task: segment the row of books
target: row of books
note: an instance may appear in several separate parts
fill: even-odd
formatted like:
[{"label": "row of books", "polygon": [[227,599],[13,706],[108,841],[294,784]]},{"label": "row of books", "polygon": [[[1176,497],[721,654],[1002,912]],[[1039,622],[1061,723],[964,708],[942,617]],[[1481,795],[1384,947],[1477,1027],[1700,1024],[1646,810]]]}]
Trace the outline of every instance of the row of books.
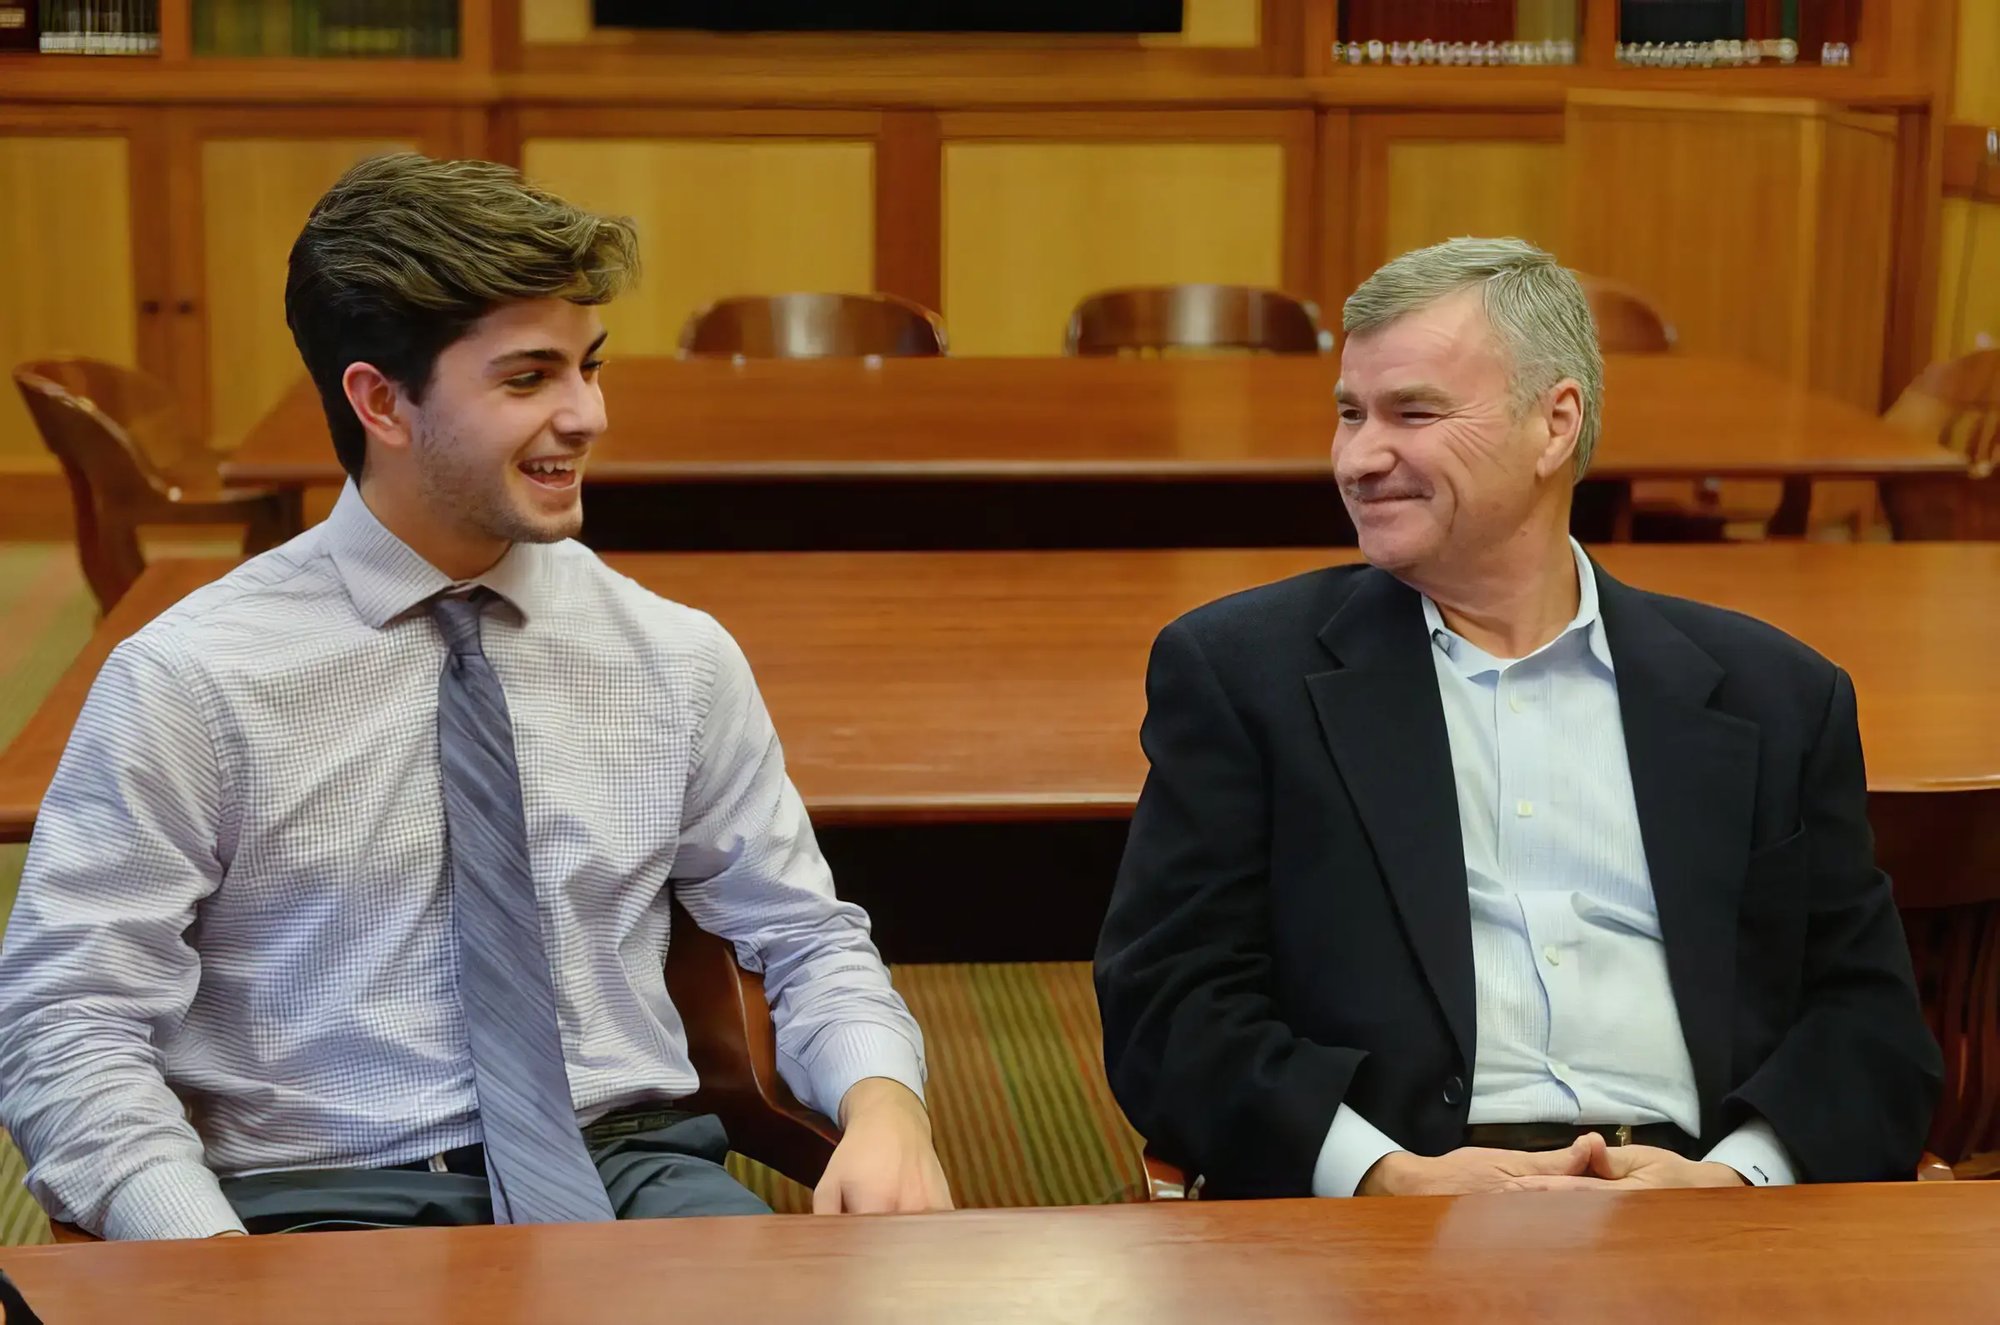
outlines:
[{"label": "row of books", "polygon": [[458,0],[195,0],[193,46],[197,55],[286,57],[451,58],[458,54]]},{"label": "row of books", "polygon": [[[1392,55],[1396,46],[1445,48],[1500,52],[1503,64],[1509,41],[1525,56],[1535,39],[1575,40],[1579,36],[1582,6],[1577,0],[1547,0],[1533,7],[1532,31],[1524,31],[1518,0],[1342,0],[1339,11],[1339,39],[1343,46],[1381,44]],[[1858,35],[1860,0],[1618,0],[1618,40],[1623,45],[1682,48],[1719,42],[1790,40],[1800,51],[1853,43]]]},{"label": "row of books", "polygon": [[39,4],[0,4],[0,24],[0,34],[12,37],[5,45],[18,49],[37,49],[44,54],[121,55],[153,55],[159,51],[159,21],[157,0],[40,0]]}]

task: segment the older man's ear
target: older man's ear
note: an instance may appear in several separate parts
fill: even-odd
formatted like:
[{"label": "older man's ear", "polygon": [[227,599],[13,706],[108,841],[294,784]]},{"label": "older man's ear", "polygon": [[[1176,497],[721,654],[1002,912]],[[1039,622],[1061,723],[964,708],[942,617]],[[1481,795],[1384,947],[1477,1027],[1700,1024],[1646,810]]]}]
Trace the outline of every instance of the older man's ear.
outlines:
[{"label": "older man's ear", "polygon": [[1583,420],[1581,388],[1573,379],[1564,379],[1551,389],[1542,409],[1547,431],[1545,442],[1536,464],[1537,477],[1545,480],[1573,468]]}]

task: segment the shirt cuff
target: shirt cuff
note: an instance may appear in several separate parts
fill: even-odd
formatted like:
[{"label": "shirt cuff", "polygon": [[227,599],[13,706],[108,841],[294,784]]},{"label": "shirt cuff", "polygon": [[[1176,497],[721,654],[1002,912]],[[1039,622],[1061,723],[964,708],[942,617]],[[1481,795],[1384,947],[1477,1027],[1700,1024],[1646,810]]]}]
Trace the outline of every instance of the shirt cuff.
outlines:
[{"label": "shirt cuff", "polygon": [[1761,1117],[1753,1117],[1741,1125],[1709,1151],[1704,1161],[1723,1164],[1736,1171],[1749,1185],[1761,1187],[1795,1185],[1799,1179],[1788,1153],[1769,1122]]},{"label": "shirt cuff", "polygon": [[1318,1156],[1312,1180],[1312,1195],[1319,1197],[1349,1197],[1354,1195],[1367,1172],[1384,1156],[1405,1149],[1344,1103],[1338,1108]]},{"label": "shirt cuff", "polygon": [[851,1024],[828,1030],[814,1053],[807,1072],[810,1097],[804,1101],[829,1118],[838,1120],[840,1104],[851,1087],[865,1078],[880,1077],[896,1081],[910,1090],[920,1101],[924,1099],[924,1072],[918,1053],[905,1034],[883,1025]]},{"label": "shirt cuff", "polygon": [[245,1227],[222,1193],[214,1173],[199,1164],[172,1162],[156,1164],[138,1171],[115,1191],[106,1213],[102,1235],[108,1240],[204,1238],[230,1231],[245,1232]]}]

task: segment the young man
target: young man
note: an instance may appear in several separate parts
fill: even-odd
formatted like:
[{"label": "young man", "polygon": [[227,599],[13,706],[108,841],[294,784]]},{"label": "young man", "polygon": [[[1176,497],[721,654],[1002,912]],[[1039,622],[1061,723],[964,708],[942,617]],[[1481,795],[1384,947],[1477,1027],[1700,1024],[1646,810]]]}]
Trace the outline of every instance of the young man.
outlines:
[{"label": "young man", "polygon": [[763,1211],[720,1167],[726,1145],[716,1121],[672,1110],[698,1083],[663,978],[671,895],[765,976],[785,1079],[807,1101],[846,1129],[815,1199],[816,1211],[949,1208],[923,1105],[921,1034],[890,985],[860,909],[838,901],[743,654],[713,618],[647,593],[577,544],[584,467],[604,425],[599,314],[637,267],[631,222],[582,212],[495,165],[403,154],[356,165],[317,204],[291,254],[286,314],[350,479],[329,521],[186,599],[119,647],[100,674],[45,802],[0,961],[0,1113],[32,1163],[28,1183],[50,1214],[113,1238],[182,1237],[306,1227],[578,1220]]},{"label": "young man", "polygon": [[1517,240],[1459,239],[1395,258],[1346,302],[1333,467],[1368,565],[1317,571],[1204,606],[1163,630],[1152,655],[1142,741],[1151,762],[1096,957],[1110,1080],[1132,1121],[1161,1155],[1206,1176],[1212,1194],[1244,1196],[1444,1194],[1563,1187],[1618,1189],[1910,1178],[1938,1095],[1942,1062],[1923,1021],[1890,884],[1874,863],[1854,691],[1841,669],[1775,629],[1736,614],[1627,587],[1601,572],[1567,533],[1572,495],[1598,439],[1604,370],[1582,288],[1550,255]]}]

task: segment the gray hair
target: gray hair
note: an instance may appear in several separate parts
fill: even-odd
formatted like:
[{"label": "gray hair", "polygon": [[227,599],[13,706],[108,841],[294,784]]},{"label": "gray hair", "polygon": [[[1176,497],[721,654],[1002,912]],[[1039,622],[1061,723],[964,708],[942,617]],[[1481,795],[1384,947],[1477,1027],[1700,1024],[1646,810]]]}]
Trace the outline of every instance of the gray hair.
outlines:
[{"label": "gray hair", "polygon": [[1373,331],[1463,289],[1482,286],[1485,313],[1496,338],[1511,361],[1513,404],[1518,415],[1563,379],[1573,379],[1580,387],[1582,415],[1575,451],[1575,479],[1584,477],[1600,436],[1603,387],[1603,362],[1593,316],[1579,279],[1544,250],[1517,238],[1465,238],[1405,253],[1385,264],[1363,282],[1343,305],[1343,332],[1349,337]]}]

